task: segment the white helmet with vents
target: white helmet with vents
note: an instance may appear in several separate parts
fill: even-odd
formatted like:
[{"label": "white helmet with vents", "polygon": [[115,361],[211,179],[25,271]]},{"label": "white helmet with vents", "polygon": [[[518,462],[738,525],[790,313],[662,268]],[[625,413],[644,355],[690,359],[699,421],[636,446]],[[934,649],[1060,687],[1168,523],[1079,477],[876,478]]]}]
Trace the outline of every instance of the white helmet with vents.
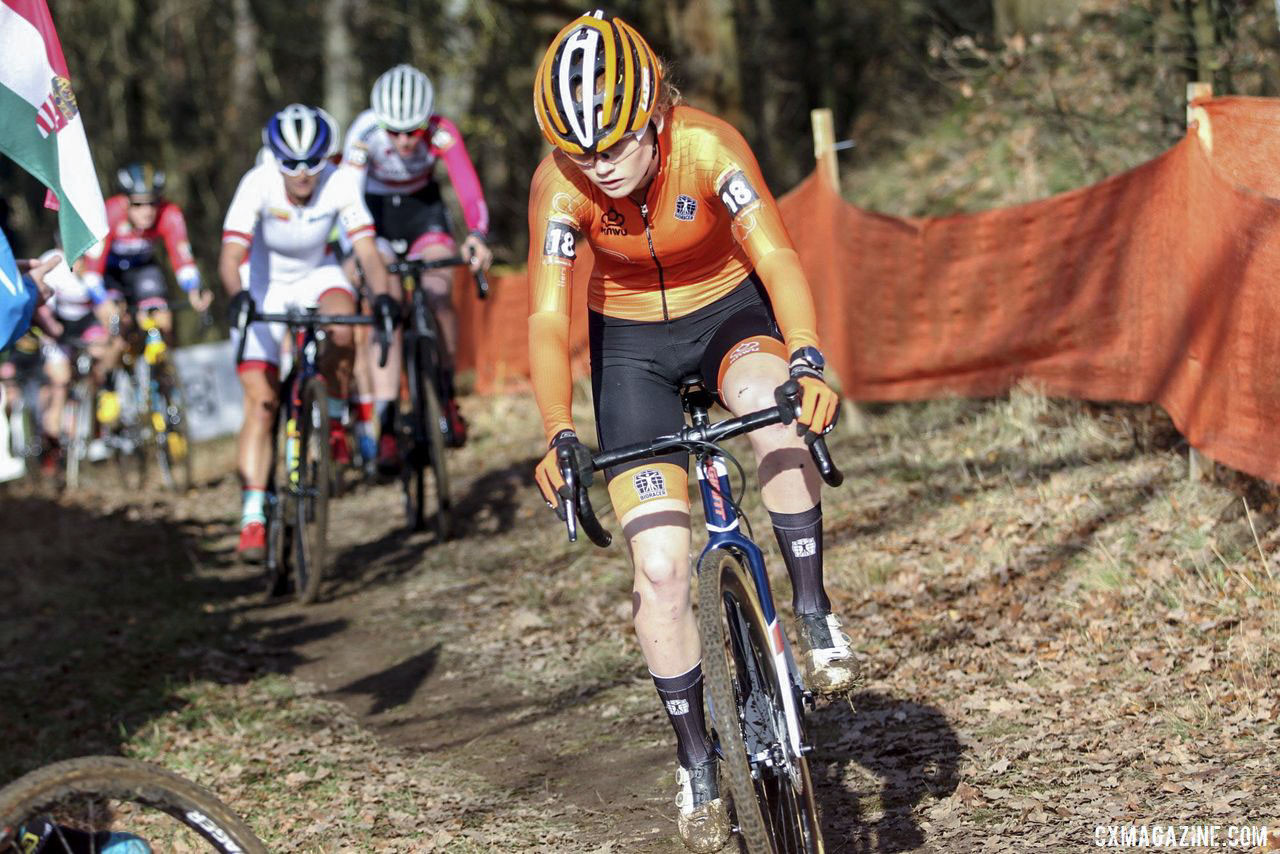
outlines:
[{"label": "white helmet with vents", "polygon": [[432,113],[434,93],[432,84],[425,73],[408,64],[400,64],[383,73],[375,82],[371,94],[371,106],[380,124],[388,130],[397,131],[412,131],[425,126]]}]

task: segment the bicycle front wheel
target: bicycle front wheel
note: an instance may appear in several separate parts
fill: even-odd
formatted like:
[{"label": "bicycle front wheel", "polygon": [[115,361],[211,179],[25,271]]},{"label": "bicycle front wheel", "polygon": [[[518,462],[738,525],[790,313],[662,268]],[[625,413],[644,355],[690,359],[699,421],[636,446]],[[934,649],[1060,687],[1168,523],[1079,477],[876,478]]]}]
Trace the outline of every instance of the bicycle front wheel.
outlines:
[{"label": "bicycle front wheel", "polygon": [[[406,462],[405,500],[409,521],[417,531],[427,527],[428,503],[434,504],[431,522],[439,541],[443,542],[450,535],[451,519],[443,411],[433,377],[438,364],[425,349],[430,346],[420,339],[413,348],[409,377],[412,411],[409,425],[412,432],[409,457]],[[430,468],[433,496],[429,496],[427,472]]]},{"label": "bicycle front wheel", "polygon": [[44,834],[43,854],[69,854],[100,849],[109,833],[127,832],[144,840],[153,852],[208,852],[266,854],[267,849],[243,821],[209,791],[156,765],[118,757],[92,756],[58,762],[33,771],[0,790],[0,854],[29,851]]},{"label": "bicycle front wheel", "polygon": [[157,405],[152,413],[155,447],[157,460],[165,486],[172,491],[184,493],[191,488],[193,481],[193,469],[190,446],[187,413],[181,390],[171,366],[156,367],[156,371],[164,371],[158,376],[159,386],[156,397]]},{"label": "bicycle front wheel", "polygon": [[749,854],[821,854],[825,849],[806,757],[793,751],[782,692],[793,690],[788,674],[777,669],[770,641],[770,630],[751,576],[739,555],[719,548],[707,554],[699,568],[699,604],[698,621],[709,706],[740,834]]},{"label": "bicycle front wheel", "polygon": [[297,417],[300,433],[299,458],[296,463],[297,480],[290,485],[294,496],[295,521],[293,543],[293,569],[298,601],[305,604],[316,601],[327,562],[328,501],[332,476],[332,462],[329,444],[329,428],[327,387],[321,377],[313,377],[305,384]]}]

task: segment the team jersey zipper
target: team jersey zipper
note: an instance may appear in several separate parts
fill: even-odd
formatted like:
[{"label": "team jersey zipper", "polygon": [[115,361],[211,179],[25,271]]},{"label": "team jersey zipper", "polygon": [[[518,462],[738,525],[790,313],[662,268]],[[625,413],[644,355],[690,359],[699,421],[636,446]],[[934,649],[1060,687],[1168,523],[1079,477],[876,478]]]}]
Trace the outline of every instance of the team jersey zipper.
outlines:
[{"label": "team jersey zipper", "polygon": [[639,209],[645,226],[646,237],[650,253],[657,270],[660,288],[660,294],[662,302],[664,323],[670,320],[665,291],[664,271],[656,253],[651,233],[647,202],[639,205]]}]

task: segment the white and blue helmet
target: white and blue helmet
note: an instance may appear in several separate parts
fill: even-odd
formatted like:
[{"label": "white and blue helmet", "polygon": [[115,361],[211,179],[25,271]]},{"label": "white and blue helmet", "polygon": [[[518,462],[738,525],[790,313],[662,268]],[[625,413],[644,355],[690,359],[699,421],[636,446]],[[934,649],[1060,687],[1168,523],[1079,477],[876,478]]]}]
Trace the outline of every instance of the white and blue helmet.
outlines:
[{"label": "white and blue helmet", "polygon": [[294,102],[273,115],[264,128],[262,136],[263,143],[283,166],[301,162],[317,163],[328,157],[337,145],[333,122],[319,109]]}]

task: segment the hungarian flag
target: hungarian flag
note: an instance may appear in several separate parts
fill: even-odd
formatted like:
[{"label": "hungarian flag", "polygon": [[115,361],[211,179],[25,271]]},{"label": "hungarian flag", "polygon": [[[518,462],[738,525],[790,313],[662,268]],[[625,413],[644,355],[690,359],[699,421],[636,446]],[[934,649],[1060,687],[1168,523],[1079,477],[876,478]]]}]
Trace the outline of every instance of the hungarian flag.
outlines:
[{"label": "hungarian flag", "polygon": [[58,209],[62,244],[67,260],[72,262],[107,234],[105,207],[63,53],[45,0],[0,0],[0,109],[0,153],[6,154],[50,189],[47,205]]}]

